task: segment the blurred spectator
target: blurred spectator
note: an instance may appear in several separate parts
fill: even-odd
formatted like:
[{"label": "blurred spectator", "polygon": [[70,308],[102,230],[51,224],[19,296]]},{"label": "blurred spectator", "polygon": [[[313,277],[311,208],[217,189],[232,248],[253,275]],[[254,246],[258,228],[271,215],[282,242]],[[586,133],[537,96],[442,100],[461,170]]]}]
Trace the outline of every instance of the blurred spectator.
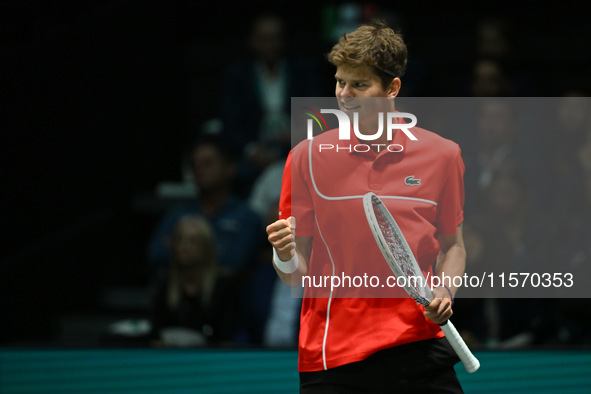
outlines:
[{"label": "blurred spectator", "polygon": [[591,118],[589,118],[587,122],[587,126],[585,142],[577,151],[577,153],[581,167],[587,172],[591,171]]},{"label": "blurred spectator", "polygon": [[476,36],[477,41],[476,46],[476,52],[479,57],[486,58],[495,59],[499,61],[510,61],[514,55],[515,49],[515,44],[510,25],[507,20],[499,18],[486,18],[478,22]]},{"label": "blurred spectator", "polygon": [[[235,157],[221,136],[203,135],[198,138],[190,150],[191,163],[198,194],[194,202],[178,206],[165,214],[157,226],[150,240],[148,251],[148,262],[156,273],[167,271],[171,257],[170,238],[177,220],[186,215],[200,215],[207,219],[214,231],[218,264],[218,273],[224,277],[223,292],[233,298],[234,318],[241,320],[240,327],[244,324],[244,305],[249,302],[246,298],[246,285],[254,269],[261,249],[265,244],[264,227],[259,216],[249,207],[247,203],[233,194],[232,189],[236,171]],[[227,324],[233,326],[239,323],[233,321]]]},{"label": "blurred spectator", "polygon": [[477,183],[480,189],[485,190],[489,187],[496,172],[502,167],[503,163],[515,157],[516,141],[517,133],[516,116],[511,110],[510,104],[505,101],[490,99],[482,102],[482,110],[479,114],[478,122],[479,152],[479,158],[477,165],[479,169]]},{"label": "blurred spectator", "polygon": [[213,230],[207,221],[202,217],[194,215],[180,217],[174,228],[171,239],[171,263],[166,273],[156,283],[151,312],[152,337],[155,345],[174,346],[202,346],[232,340],[232,331],[223,315],[232,312],[227,307],[229,303],[220,290],[219,280],[224,278],[219,275],[216,252],[216,242]]},{"label": "blurred spectator", "polygon": [[250,209],[247,203],[234,195],[232,189],[236,171],[235,157],[221,137],[207,135],[198,138],[190,152],[191,162],[198,195],[194,202],[176,207],[165,214],[161,220],[151,238],[148,253],[148,262],[156,270],[166,267],[170,259],[170,246],[168,239],[177,220],[188,213],[202,215],[210,221],[216,235],[220,268],[226,272],[235,274],[252,267],[260,248],[264,241],[264,228],[258,215]]},{"label": "blurred spectator", "polygon": [[270,223],[276,220],[277,216],[282,181],[286,158],[281,158],[270,165],[263,171],[254,183],[249,199],[249,203],[252,209],[259,214],[264,223]]},{"label": "blurred spectator", "polygon": [[[478,254],[477,265],[468,264],[467,271],[471,276],[484,272],[504,273],[517,272],[541,272],[545,267],[542,261],[548,262],[547,248],[549,235],[547,229],[552,226],[552,217],[532,210],[531,198],[528,180],[520,166],[513,162],[507,162],[498,168],[491,181],[483,202],[476,213],[466,220],[466,225],[475,241],[468,238],[467,253],[470,254],[469,246],[477,245]],[[477,338],[490,346],[515,347],[530,345],[539,340],[546,317],[540,312],[541,300],[516,298],[512,299],[500,298],[498,293],[492,293],[480,302],[486,321],[486,330],[476,334]]]},{"label": "blurred spectator", "polygon": [[[260,302],[252,304],[252,308],[256,308],[250,315],[257,317],[259,326],[256,331],[261,333],[260,341],[264,345],[270,347],[292,347],[297,345],[297,339],[299,331],[299,316],[303,289],[298,288],[292,289],[279,279],[272,265],[272,249],[270,245],[262,251],[259,267],[256,272],[253,282],[256,286],[253,290],[255,297]],[[285,159],[281,158],[266,168],[257,179],[253,187],[250,197],[250,205],[261,217],[265,223],[272,223],[277,219],[282,180],[285,164]]]},{"label": "blurred spectator", "polygon": [[473,64],[472,74],[471,95],[477,97],[506,97],[515,95],[515,87],[513,82],[507,72],[503,67],[502,63],[496,60],[487,58],[481,58]]},{"label": "blurred spectator", "polygon": [[518,42],[514,27],[508,19],[496,17],[488,17],[479,21],[476,27],[475,58],[472,69],[473,75],[471,86],[471,95],[478,97],[521,97],[534,95],[533,89],[537,84],[531,84],[531,72],[524,72],[529,66],[523,63],[523,56],[519,55]]},{"label": "blurred spectator", "polygon": [[[587,116],[590,104],[589,98],[580,97],[580,91],[569,91],[561,101],[558,111],[562,126],[558,129],[561,143],[556,145],[557,157],[552,160],[552,151],[548,151],[548,159],[553,165],[547,174],[557,182],[552,188],[553,225],[550,240],[549,259],[560,266],[553,267],[555,272],[571,272],[576,283],[585,283],[587,278],[591,277],[591,207],[591,117]],[[591,336],[585,314],[580,312],[591,309],[591,301],[587,298],[565,298],[561,289],[556,289],[557,297],[550,313],[553,325],[546,342],[555,345],[589,345]]]},{"label": "blurred spectator", "polygon": [[551,126],[552,134],[544,136],[544,161],[546,165],[546,178],[552,180],[554,187],[547,192],[551,193],[546,200],[552,201],[554,207],[560,210],[564,207],[569,205],[575,194],[563,192],[569,190],[578,190],[584,171],[584,163],[580,161],[581,156],[577,154],[587,142],[587,130],[590,120],[589,113],[591,101],[583,96],[583,92],[569,91],[562,97],[558,98]]},{"label": "blurred spectator", "polygon": [[475,123],[476,131],[470,138],[470,143],[463,146],[463,154],[466,165],[465,187],[467,196],[465,209],[469,213],[474,211],[485,198],[491,183],[498,170],[507,162],[520,162],[521,158],[517,143],[517,137],[518,127],[516,123],[517,117],[507,99],[488,98],[477,102]]},{"label": "blurred spectator", "polygon": [[221,100],[220,112],[225,131],[231,141],[242,153],[239,181],[246,197],[250,191],[251,184],[262,169],[288,152],[290,148],[290,97],[317,97],[327,95],[322,90],[319,68],[316,62],[290,52],[285,20],[279,14],[263,13],[253,19],[248,36],[247,46],[249,50],[248,56],[237,60],[225,68],[222,79]]},{"label": "blurred spectator", "polygon": [[[374,8],[373,5],[363,5],[353,2],[344,2],[340,4],[329,4],[325,6],[323,16],[325,20],[323,22],[324,37],[328,44],[332,45],[344,34],[354,31],[359,25],[368,21],[367,16],[368,12],[368,8]],[[373,12],[369,12],[370,18],[374,17]]]},{"label": "blurred spectator", "polygon": [[171,257],[170,238],[175,225],[180,218],[186,215],[200,215],[207,219],[214,231],[216,243],[216,252],[218,259],[218,272],[224,279],[219,285],[220,292],[233,301],[225,304],[233,313],[225,315],[229,319],[223,325],[224,329],[236,334],[235,341],[247,341],[242,334],[247,321],[244,314],[245,306],[249,304],[249,294],[246,287],[256,265],[261,248],[265,245],[264,228],[260,218],[243,200],[233,194],[232,190],[236,172],[235,156],[225,143],[222,136],[204,135],[199,137],[190,150],[190,157],[198,196],[194,202],[174,208],[165,214],[158,225],[151,238],[148,251],[148,261],[155,272],[166,271]]},{"label": "blurred spectator", "polygon": [[[569,273],[573,274],[573,280],[581,288],[581,283],[586,283],[591,274],[591,228],[589,224],[591,220],[591,171],[586,170],[581,176],[580,182],[570,191],[571,199],[568,205],[555,213],[554,232],[551,239],[550,258],[558,266],[553,267],[555,272]],[[565,298],[560,289],[556,289],[558,298],[553,307],[549,310],[556,331],[551,332],[552,336],[546,339],[550,344],[591,345],[591,331],[587,319],[587,311],[591,310],[591,300],[587,298]]]},{"label": "blurred spectator", "polygon": [[281,348],[297,347],[298,341],[301,306],[303,294],[303,288],[297,287],[293,288],[286,285],[280,280],[277,277],[274,282],[268,319],[267,318],[263,336],[263,345],[267,347],[283,347]]},{"label": "blurred spectator", "polygon": [[[467,157],[466,190],[473,198],[467,198],[466,232],[466,247],[468,255],[467,271],[524,272],[578,272],[578,277],[589,277],[589,271],[585,271],[590,235],[584,225],[591,219],[583,188],[587,158],[591,148],[586,148],[589,102],[576,91],[567,91],[562,99],[546,100],[521,104],[517,98],[494,99],[488,98],[480,101],[483,111],[478,114],[478,131],[474,145],[463,151]],[[548,343],[559,344],[578,343],[585,334],[578,311],[590,307],[586,301],[574,302],[570,299],[506,299],[492,297],[481,300],[462,300],[457,305],[458,316],[468,313],[481,313],[487,325],[485,329],[471,321],[458,321],[458,326],[466,330],[473,341],[501,347],[515,347]],[[520,111],[529,106],[531,111],[525,115]],[[526,120],[525,129],[520,126],[520,120]],[[473,260],[471,249],[477,250]]]}]

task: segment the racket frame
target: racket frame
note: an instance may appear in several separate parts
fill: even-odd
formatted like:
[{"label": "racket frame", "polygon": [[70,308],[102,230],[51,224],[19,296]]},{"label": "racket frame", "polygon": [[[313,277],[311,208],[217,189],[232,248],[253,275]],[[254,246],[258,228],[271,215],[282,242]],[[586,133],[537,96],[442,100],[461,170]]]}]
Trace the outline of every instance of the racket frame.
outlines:
[{"label": "racket frame", "polygon": [[[403,271],[389,247],[386,239],[380,226],[374,211],[374,204],[384,217],[386,221],[397,235],[404,251],[408,257],[415,273],[423,278],[423,285],[426,282],[414,255],[403,234],[395,220],[380,198],[374,192],[367,192],[363,198],[363,203],[364,209],[369,226],[378,246],[384,257],[388,265],[396,277],[406,277]],[[472,353],[450,320],[440,324],[440,325],[447,339],[454,350],[463,363],[467,372],[472,373],[478,370],[480,366],[480,362]],[[427,286],[423,286],[424,295],[418,294],[412,294],[415,292],[404,285],[404,290],[418,303],[424,306],[428,306],[434,298],[431,289]]]}]

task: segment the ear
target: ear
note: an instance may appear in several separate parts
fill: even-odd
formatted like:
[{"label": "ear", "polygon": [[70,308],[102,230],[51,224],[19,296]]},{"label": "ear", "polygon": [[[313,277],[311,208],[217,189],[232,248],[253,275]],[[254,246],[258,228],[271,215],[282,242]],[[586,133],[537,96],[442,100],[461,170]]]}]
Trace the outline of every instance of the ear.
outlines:
[{"label": "ear", "polygon": [[393,98],[397,96],[400,90],[401,85],[401,81],[400,78],[396,77],[391,82],[388,91],[388,97],[392,97]]}]

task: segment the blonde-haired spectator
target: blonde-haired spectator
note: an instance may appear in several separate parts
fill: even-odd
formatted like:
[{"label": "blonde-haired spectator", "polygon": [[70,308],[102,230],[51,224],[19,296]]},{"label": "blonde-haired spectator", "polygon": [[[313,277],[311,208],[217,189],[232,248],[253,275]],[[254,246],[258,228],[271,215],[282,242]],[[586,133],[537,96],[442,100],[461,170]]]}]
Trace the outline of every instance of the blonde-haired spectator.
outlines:
[{"label": "blonde-haired spectator", "polygon": [[188,215],[180,218],[175,227],[170,240],[172,253],[170,265],[165,275],[158,281],[154,294],[152,306],[152,336],[156,345],[173,346],[202,346],[220,340],[219,323],[215,305],[219,294],[217,287],[220,272],[217,261],[215,236],[212,228],[205,218],[195,215]]}]

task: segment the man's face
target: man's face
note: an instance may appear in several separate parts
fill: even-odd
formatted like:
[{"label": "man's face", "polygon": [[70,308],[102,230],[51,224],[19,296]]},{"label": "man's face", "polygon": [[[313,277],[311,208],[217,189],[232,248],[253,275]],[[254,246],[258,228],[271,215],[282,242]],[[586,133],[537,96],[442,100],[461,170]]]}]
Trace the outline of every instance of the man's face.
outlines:
[{"label": "man's face", "polygon": [[509,178],[499,178],[491,184],[490,192],[489,192],[493,207],[497,213],[506,214],[514,214],[520,207],[523,195],[523,185],[517,181]]},{"label": "man's face", "polygon": [[493,62],[485,60],[477,63],[474,68],[473,83],[472,87],[473,95],[479,97],[488,97],[501,96],[505,95],[507,83],[506,77],[498,65]]},{"label": "man's face", "polygon": [[283,55],[285,48],[284,28],[281,20],[273,17],[269,17],[259,21],[254,29],[250,38],[250,44],[252,49],[259,60],[268,63],[273,63],[279,61]]},{"label": "man's face", "polygon": [[204,191],[212,191],[226,186],[231,181],[233,166],[226,162],[215,146],[205,144],[197,148],[193,153],[193,166],[194,176],[197,186]]},{"label": "man's face", "polygon": [[479,118],[479,132],[483,145],[489,148],[496,148],[513,141],[515,133],[515,128],[510,109],[506,102],[489,99],[483,102]]},{"label": "man's face", "polygon": [[378,112],[386,113],[394,110],[393,99],[397,95],[400,85],[400,81],[397,77],[390,86],[384,88],[381,79],[370,66],[365,65],[360,67],[338,66],[335,76],[336,82],[335,94],[341,111],[347,113],[353,122],[353,113],[357,112],[359,116],[359,121],[361,129],[367,129],[368,133],[377,131]]}]

